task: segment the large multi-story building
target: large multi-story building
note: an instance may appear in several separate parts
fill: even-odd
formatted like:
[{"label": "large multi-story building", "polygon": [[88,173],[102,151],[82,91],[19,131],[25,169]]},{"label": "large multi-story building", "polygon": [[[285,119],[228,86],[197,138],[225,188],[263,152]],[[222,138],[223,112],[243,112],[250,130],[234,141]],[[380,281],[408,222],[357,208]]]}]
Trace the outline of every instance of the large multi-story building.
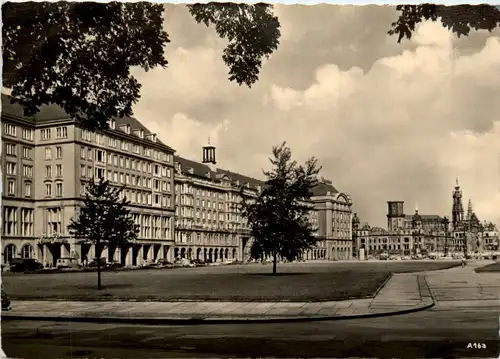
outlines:
[{"label": "large multi-story building", "polygon": [[174,208],[174,150],[164,144],[138,121],[132,118],[111,119],[109,131],[93,133],[83,129],[57,106],[44,106],[39,113],[31,117],[25,117],[21,106],[11,104],[9,98],[2,94],[2,155],[3,181],[2,206],[2,262],[6,263],[15,256],[36,257],[45,264],[54,264],[58,258],[71,256],[81,258],[94,258],[94,246],[71,236],[67,227],[81,205],[87,181],[103,176],[116,186],[126,186],[124,193],[131,202],[130,207],[136,223],[140,225],[139,241],[126,248],[106,248],[103,255],[109,260],[117,260],[127,264],[135,264],[145,259],[155,259],[161,257],[173,258]]},{"label": "large multi-story building", "polygon": [[[246,260],[249,256],[251,241],[251,232],[238,208],[241,186],[249,197],[257,196],[264,182],[233,172],[215,168],[215,146],[203,146],[203,164],[173,155],[175,151],[163,143],[135,118],[118,118],[111,120],[109,130],[93,132],[83,129],[57,106],[44,106],[39,113],[31,117],[24,116],[22,106],[12,104],[7,96],[2,95],[2,163],[3,175],[2,208],[2,263],[7,263],[14,257],[36,258],[46,265],[54,265],[59,258],[74,257],[82,260],[95,258],[95,246],[71,235],[67,228],[83,201],[87,181],[103,177],[116,186],[125,186],[124,194],[130,201],[131,213],[140,230],[137,242],[121,248],[105,248],[102,257],[129,265],[137,265],[146,260],[188,258],[215,261],[230,259]],[[306,259],[348,259],[352,258],[351,200],[348,195],[338,192],[329,181],[322,179],[312,194],[310,218],[317,227],[318,245],[302,255]]]},{"label": "large multi-story building", "polygon": [[240,191],[243,186],[246,196],[257,196],[262,184],[259,180],[228,171],[215,168],[215,146],[205,146],[202,163],[175,156],[175,170],[175,258],[182,258],[197,259],[210,262],[229,260],[244,260],[248,255],[251,233],[237,205],[241,199]]},{"label": "large multi-story building", "polygon": [[[245,260],[249,258],[252,241],[251,232],[237,205],[241,199],[240,191],[243,187],[246,196],[257,197],[264,184],[263,181],[215,167],[215,146],[203,146],[203,154],[201,163],[176,156],[176,211],[175,258],[193,258],[211,261],[231,259]],[[321,179],[320,183],[314,188],[311,203],[310,219],[317,230],[318,243],[314,248],[303,253],[303,259],[352,259],[352,248],[351,213],[352,201],[348,195],[338,192],[329,180]]]},{"label": "large multi-story building", "polygon": [[310,255],[313,260],[319,253],[320,258],[332,260],[343,260],[352,259],[352,240],[353,236],[352,229],[352,201],[349,195],[338,191],[333,185],[331,181],[322,178],[319,183],[313,190],[313,196],[311,199],[314,204],[318,219],[318,234],[319,240],[317,248]]}]

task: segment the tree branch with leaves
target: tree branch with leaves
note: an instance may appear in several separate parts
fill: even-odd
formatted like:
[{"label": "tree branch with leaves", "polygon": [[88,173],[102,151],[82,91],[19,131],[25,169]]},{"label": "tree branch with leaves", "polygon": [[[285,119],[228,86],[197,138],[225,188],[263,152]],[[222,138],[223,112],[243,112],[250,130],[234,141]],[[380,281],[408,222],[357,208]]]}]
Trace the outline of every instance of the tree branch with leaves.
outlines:
[{"label": "tree branch with leaves", "polygon": [[460,5],[450,6],[431,4],[427,3],[418,5],[398,5],[396,8],[400,13],[398,20],[392,23],[391,28],[388,32],[391,35],[397,35],[399,43],[405,38],[410,39],[418,24],[426,20],[436,21],[440,20],[443,26],[454,33],[459,37],[464,36],[468,36],[471,30],[486,30],[490,32],[499,26],[500,22],[500,12],[497,6],[484,4],[478,5]]},{"label": "tree branch with leaves", "polygon": [[123,193],[124,187],[114,187],[107,181],[102,178],[95,182],[89,182],[86,188],[86,195],[78,214],[73,218],[68,226],[69,231],[72,235],[85,241],[94,244],[95,248],[95,255],[97,259],[98,279],[97,289],[102,289],[101,280],[101,254],[105,247],[123,247],[128,244],[136,241],[138,236],[139,228],[135,223],[128,208],[130,202],[124,197],[120,199]]},{"label": "tree branch with leaves", "polygon": [[[11,90],[11,101],[23,105],[26,116],[36,115],[43,105],[57,105],[88,130],[108,130],[108,122],[112,117],[132,116],[132,106],[140,99],[141,85],[131,73],[131,69],[139,67],[147,71],[157,67],[166,68],[168,63],[164,55],[166,46],[170,41],[163,27],[164,5],[145,2],[128,3],[64,2],[6,2],[2,4],[3,87]],[[272,5],[263,4],[208,3],[188,5],[189,11],[196,21],[215,28],[218,35],[230,41],[222,56],[229,69],[229,80],[250,86],[258,80],[263,58],[268,57],[278,48],[280,33],[278,19],[272,13]]]}]

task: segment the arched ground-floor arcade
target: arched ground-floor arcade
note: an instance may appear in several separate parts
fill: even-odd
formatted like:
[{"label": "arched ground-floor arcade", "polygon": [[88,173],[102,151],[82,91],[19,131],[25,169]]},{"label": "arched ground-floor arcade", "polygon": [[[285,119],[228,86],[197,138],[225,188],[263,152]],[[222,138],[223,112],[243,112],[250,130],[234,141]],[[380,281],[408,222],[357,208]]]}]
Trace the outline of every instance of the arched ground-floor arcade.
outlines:
[{"label": "arched ground-floor arcade", "polygon": [[[2,242],[2,264],[8,264],[12,258],[35,258],[47,267],[56,266],[57,259],[68,257],[76,258],[80,263],[84,264],[89,262],[96,258],[96,250],[94,244],[86,243],[75,243],[74,239],[65,240],[63,239],[53,243],[48,242],[44,243],[34,239],[30,240],[22,239],[9,239]],[[140,265],[147,261],[151,261],[155,262],[160,259],[166,259],[172,263],[174,259],[173,252],[173,242],[169,241],[153,242],[139,241],[136,243],[119,247],[114,246],[104,247],[101,253],[101,258],[105,258],[107,262],[116,261],[126,266],[131,266]]]},{"label": "arched ground-floor arcade", "polygon": [[200,260],[207,263],[220,262],[231,260],[240,260],[238,255],[238,251],[236,247],[203,246],[189,246],[177,245],[174,250],[174,260],[186,259],[195,260]]}]

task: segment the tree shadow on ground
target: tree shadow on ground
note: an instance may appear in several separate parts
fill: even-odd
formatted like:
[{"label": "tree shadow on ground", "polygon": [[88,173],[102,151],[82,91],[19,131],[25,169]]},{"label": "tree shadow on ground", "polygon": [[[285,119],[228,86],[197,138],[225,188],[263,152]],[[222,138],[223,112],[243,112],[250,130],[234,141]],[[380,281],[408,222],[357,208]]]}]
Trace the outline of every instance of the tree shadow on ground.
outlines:
[{"label": "tree shadow on ground", "polygon": [[282,273],[275,273],[277,274],[269,273],[244,273],[243,276],[251,276],[249,277],[258,276],[268,276],[272,277],[283,276],[290,276],[307,275],[312,273],[302,272],[284,272]]},{"label": "tree shadow on ground", "polygon": [[[108,284],[103,284],[101,290],[99,291],[104,291],[110,289],[121,289],[132,288],[135,286],[131,283],[112,283]],[[96,290],[97,292],[97,285],[93,284],[94,285],[80,285],[76,287],[75,288],[75,289],[86,290]]]}]

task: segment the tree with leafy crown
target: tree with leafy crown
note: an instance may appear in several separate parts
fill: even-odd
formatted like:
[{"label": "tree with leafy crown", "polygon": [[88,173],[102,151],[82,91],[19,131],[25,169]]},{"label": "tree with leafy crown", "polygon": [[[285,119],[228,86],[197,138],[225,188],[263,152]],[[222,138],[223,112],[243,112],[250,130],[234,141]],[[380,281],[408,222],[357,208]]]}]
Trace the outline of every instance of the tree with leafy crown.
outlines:
[{"label": "tree with leafy crown", "polygon": [[[145,2],[126,3],[118,2],[101,3],[93,2],[6,2],[2,4],[3,87],[11,90],[11,101],[24,105],[26,117],[36,114],[43,105],[58,105],[73,118],[79,120],[84,127],[90,130],[107,129],[111,117],[132,116],[132,105],[139,100],[141,84],[129,73],[132,67],[140,67],[147,71],[158,66],[166,68],[168,63],[164,56],[165,45],[171,40],[163,28],[164,5]],[[270,56],[278,47],[280,34],[280,24],[268,4],[207,3],[187,5],[189,11],[198,23],[213,26],[219,36],[229,40],[222,57],[229,68],[229,80],[249,87],[257,81],[263,59]]]},{"label": "tree with leafy crown", "polygon": [[251,229],[254,240],[252,244],[251,253],[252,258],[258,259],[266,255],[271,256],[273,261],[273,276],[277,273],[277,261],[278,257],[290,260],[297,259],[302,252],[316,245],[317,239],[314,235],[316,229],[309,217],[312,206],[311,200],[312,190],[318,183],[317,177],[321,169],[317,164],[317,160],[313,157],[307,160],[303,166],[292,160],[292,154],[290,149],[284,141],[281,145],[274,147],[272,152],[273,156],[270,160],[272,167],[271,171],[264,171],[267,180],[257,198],[252,198],[241,191],[242,200],[240,204],[242,215],[246,218]]},{"label": "tree with leafy crown", "polygon": [[89,242],[95,245],[95,256],[97,260],[97,267],[98,279],[97,290],[102,289],[101,280],[101,256],[102,252],[105,247],[122,247],[127,244],[135,242],[139,231],[138,227],[131,216],[130,211],[127,207],[130,203],[122,194],[124,187],[114,187],[106,180],[101,178],[97,181],[93,181],[89,182],[86,188],[86,193],[83,205],[76,216],[72,218],[68,228],[71,234],[85,242]]}]

